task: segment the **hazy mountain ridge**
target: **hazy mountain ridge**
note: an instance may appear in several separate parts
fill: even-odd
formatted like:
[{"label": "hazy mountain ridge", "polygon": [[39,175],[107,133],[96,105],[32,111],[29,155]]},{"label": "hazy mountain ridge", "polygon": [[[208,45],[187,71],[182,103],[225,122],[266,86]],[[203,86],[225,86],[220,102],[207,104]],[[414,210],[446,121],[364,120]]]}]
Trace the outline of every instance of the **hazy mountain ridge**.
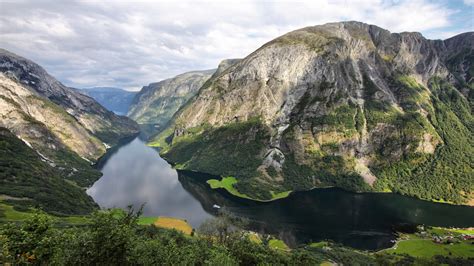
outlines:
[{"label": "hazy mountain ridge", "polygon": [[167,159],[188,169],[239,177],[237,188],[242,192],[257,198],[268,199],[271,191],[294,190],[333,185],[356,191],[377,191],[388,190],[428,199],[438,199],[456,202],[466,202],[473,198],[472,161],[474,147],[469,135],[473,134],[472,99],[472,52],[474,33],[467,33],[445,40],[428,40],[418,33],[391,33],[376,26],[355,22],[344,22],[304,28],[284,35],[266,44],[224,72],[211,78],[187,104],[175,116],[170,127],[158,138],[166,148],[162,153]]},{"label": "hazy mountain ridge", "polygon": [[95,87],[91,88],[80,89],[80,93],[87,95],[95,99],[96,101],[109,110],[119,115],[126,115],[133,100],[137,92],[129,91],[118,88],[110,87]]}]

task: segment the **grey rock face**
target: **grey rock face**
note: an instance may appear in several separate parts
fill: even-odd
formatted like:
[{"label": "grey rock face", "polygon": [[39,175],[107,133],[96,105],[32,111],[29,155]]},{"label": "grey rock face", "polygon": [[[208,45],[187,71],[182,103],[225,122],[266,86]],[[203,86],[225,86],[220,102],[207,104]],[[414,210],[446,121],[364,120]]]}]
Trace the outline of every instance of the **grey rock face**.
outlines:
[{"label": "grey rock face", "polygon": [[76,119],[85,128],[98,136],[103,141],[110,144],[116,144],[120,138],[138,133],[138,129],[135,123],[131,120],[125,117],[118,116],[103,107],[90,97],[82,94],[78,90],[71,88],[65,86],[51,76],[40,66],[31,61],[0,48],[0,71],[7,77],[22,85],[36,95],[47,99],[60,106]]},{"label": "grey rock face", "polygon": [[448,39],[443,42],[445,46],[443,56],[444,61],[447,67],[452,72],[451,80],[459,86],[463,88],[462,91],[465,96],[469,98],[469,85],[474,82],[474,73],[471,71],[474,63],[474,32],[467,32]]},{"label": "grey rock face", "polygon": [[217,69],[213,75],[212,77],[215,77],[221,74],[231,66],[241,61],[243,59],[225,59],[220,62]]},{"label": "grey rock face", "polygon": [[[276,188],[288,185],[285,180],[302,178],[285,173],[285,163],[319,173],[324,170],[328,175],[340,173],[359,176],[371,187],[378,178],[372,169],[383,169],[383,164],[413,154],[432,154],[443,141],[429,120],[433,109],[431,81],[435,78],[461,84],[457,89],[467,96],[472,85],[472,54],[473,33],[467,33],[444,41],[426,39],[419,33],[392,33],[379,27],[358,22],[343,22],[305,28],[291,32],[271,41],[224,71],[216,73],[174,117],[169,130],[176,133],[167,139],[173,139],[171,146],[163,152],[178,157],[175,147],[184,148],[179,142],[181,135],[206,134],[201,128],[223,128],[229,125],[258,118],[269,131],[270,140],[259,156],[261,164],[253,178],[266,185],[271,184]],[[313,186],[323,183],[322,179],[315,175],[311,177]],[[328,166],[328,161],[339,157],[337,166]],[[417,120],[423,125],[412,127],[409,123]],[[197,154],[190,159],[189,163],[201,160]],[[275,169],[277,174],[268,175],[270,166]],[[384,159],[380,157],[381,150],[386,152]],[[461,46],[463,53],[457,53]],[[407,117],[417,117],[413,121]],[[308,182],[303,186],[310,187]]]},{"label": "grey rock face", "polygon": [[217,69],[213,70],[195,71],[182,74],[175,77],[145,86],[135,97],[129,111],[128,116],[141,124],[153,124],[156,130],[163,129],[175,113],[193,97],[194,97],[202,86],[210,79],[216,77],[240,61],[242,59],[227,59],[221,61]]}]

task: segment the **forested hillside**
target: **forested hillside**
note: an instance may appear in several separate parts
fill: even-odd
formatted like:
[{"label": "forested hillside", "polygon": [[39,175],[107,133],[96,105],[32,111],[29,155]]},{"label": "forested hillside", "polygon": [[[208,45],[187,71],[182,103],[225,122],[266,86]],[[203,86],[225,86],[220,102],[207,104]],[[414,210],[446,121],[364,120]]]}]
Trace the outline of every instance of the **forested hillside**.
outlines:
[{"label": "forested hillside", "polygon": [[51,213],[58,214],[84,214],[89,213],[98,207],[90,197],[86,194],[82,188],[63,178],[58,170],[50,165],[35,151],[14,135],[7,129],[0,127],[0,198],[3,202],[13,206],[18,210],[27,210],[31,207],[40,208]]}]

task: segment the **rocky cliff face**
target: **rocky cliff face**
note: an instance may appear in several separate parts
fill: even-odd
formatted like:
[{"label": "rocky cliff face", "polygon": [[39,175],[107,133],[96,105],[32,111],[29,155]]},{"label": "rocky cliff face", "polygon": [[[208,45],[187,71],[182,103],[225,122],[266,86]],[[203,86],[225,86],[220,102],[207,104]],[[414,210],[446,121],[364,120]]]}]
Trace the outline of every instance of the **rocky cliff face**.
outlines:
[{"label": "rocky cliff face", "polygon": [[220,75],[226,70],[233,65],[241,61],[243,59],[224,59],[226,60],[222,60],[219,64],[218,67],[214,73],[213,72],[212,78],[216,77]]},{"label": "rocky cliff face", "polygon": [[205,71],[197,71],[185,73],[178,76],[145,86],[135,97],[128,113],[128,116],[141,124],[154,124],[157,129],[158,129],[166,125],[176,111],[193,96],[196,94],[199,89],[211,76],[215,70],[207,70]]},{"label": "rocky cliff face", "polygon": [[93,99],[80,93],[75,89],[66,87],[47,73],[43,68],[33,62],[2,49],[0,52],[0,71],[7,77],[17,82],[39,96],[47,99],[64,109],[69,114],[75,118],[82,126],[108,144],[116,144],[120,138],[137,133],[137,126],[133,121],[125,117],[118,116],[104,108]]},{"label": "rocky cliff face", "polygon": [[276,192],[326,186],[337,186],[356,191],[393,191],[427,199],[466,202],[473,198],[472,160],[474,156],[472,136],[473,124],[472,107],[473,89],[472,70],[474,33],[468,33],[446,40],[428,40],[418,33],[393,33],[375,26],[357,22],[345,22],[305,28],[286,34],[270,42],[221,73],[217,73],[200,89],[199,93],[176,114],[170,126],[158,139],[166,141],[168,146],[163,150],[164,157],[188,169],[239,177],[237,187],[241,192],[256,198],[269,199]]},{"label": "rocky cliff face", "polygon": [[107,147],[115,144],[122,138],[138,133],[137,126],[133,121],[125,117],[120,117],[105,109],[91,98],[63,85],[52,77],[43,69],[35,63],[4,50],[0,50],[0,126],[8,129],[32,148],[38,152],[42,159],[58,169],[65,177],[75,181],[80,185],[85,186],[92,184],[101,173],[91,168],[89,164],[104,154]]}]

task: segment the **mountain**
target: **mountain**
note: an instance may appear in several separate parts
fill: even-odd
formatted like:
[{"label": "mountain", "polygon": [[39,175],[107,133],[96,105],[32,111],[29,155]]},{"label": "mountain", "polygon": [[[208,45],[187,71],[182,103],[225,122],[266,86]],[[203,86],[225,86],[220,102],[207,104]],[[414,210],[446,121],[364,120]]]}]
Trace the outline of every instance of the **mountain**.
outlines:
[{"label": "mountain", "polygon": [[181,168],[237,178],[234,188],[240,193],[255,199],[268,200],[285,191],[305,190],[317,187],[335,186],[354,191],[389,191],[418,197],[424,199],[474,205],[474,181],[472,168],[474,155],[473,82],[474,32],[465,33],[446,40],[429,40],[415,32],[393,33],[379,27],[358,22],[340,22],[305,28],[288,33],[267,43],[244,59],[215,75],[203,85],[198,94],[177,112],[167,128],[153,140],[161,145],[163,157]]},{"label": "mountain", "polygon": [[47,162],[34,150],[23,141],[18,138],[6,128],[0,127],[0,193],[2,201],[19,208],[31,206],[39,207],[48,212],[58,214],[86,214],[97,208],[97,206],[91,197],[86,194],[82,188],[71,184],[61,176],[61,172]]},{"label": "mountain", "polygon": [[133,100],[137,92],[133,92],[124,90],[119,88],[107,87],[94,87],[80,90],[80,92],[93,98],[99,103],[107,109],[112,111],[116,114],[121,115],[126,115]]},{"label": "mountain", "polygon": [[4,76],[3,80],[9,80],[28,90],[29,92],[62,108],[81,125],[104,142],[108,144],[116,144],[121,137],[133,135],[137,133],[137,128],[136,123],[126,117],[118,116],[104,108],[93,99],[80,93],[77,89],[70,88],[65,86],[48,74],[43,68],[27,59],[21,57],[2,49],[0,52],[0,71]]},{"label": "mountain", "polygon": [[203,71],[196,71],[184,73],[172,78],[161,81],[156,83],[152,83],[142,88],[140,92],[136,95],[130,107],[128,116],[140,124],[151,124],[158,129],[166,125],[175,112],[193,96],[197,93],[198,90],[211,76],[216,70],[207,70]]},{"label": "mountain", "polygon": [[213,78],[221,74],[231,66],[241,61],[243,59],[239,59],[236,58],[232,59],[225,59],[220,62],[217,68],[213,74],[212,76]]},{"label": "mountain", "polygon": [[[32,173],[37,174],[36,178],[55,180],[51,182],[59,186],[66,184],[80,189],[85,199],[87,196],[80,187],[88,187],[102,174],[90,165],[104,154],[107,148],[116,144],[123,138],[130,137],[138,133],[138,127],[135,122],[125,117],[118,116],[107,110],[91,98],[80,93],[75,89],[65,86],[51,76],[42,68],[33,62],[0,48],[0,126],[2,130],[10,133],[2,133],[4,145],[25,150],[25,158],[33,158],[31,150],[35,151],[43,163],[39,163],[37,159],[32,159],[31,169],[24,169],[25,165],[11,160],[9,153],[3,153],[0,158],[2,165],[8,168],[8,175],[2,176],[2,183],[13,178],[12,184],[26,184],[25,177],[31,178]],[[46,182],[41,186],[34,187],[42,193],[51,194],[52,187]],[[9,186],[7,191],[2,191],[7,195],[18,196],[13,187]],[[24,197],[30,198],[32,191],[25,188],[22,192]],[[93,205],[86,200],[80,202],[78,197],[78,203],[84,202],[83,208],[88,209]],[[24,146],[18,145],[17,138],[23,141]],[[58,183],[56,177],[61,177],[63,183]],[[61,208],[56,211],[69,211]],[[72,192],[66,195],[74,196]],[[13,134],[16,138],[9,136]]]}]

